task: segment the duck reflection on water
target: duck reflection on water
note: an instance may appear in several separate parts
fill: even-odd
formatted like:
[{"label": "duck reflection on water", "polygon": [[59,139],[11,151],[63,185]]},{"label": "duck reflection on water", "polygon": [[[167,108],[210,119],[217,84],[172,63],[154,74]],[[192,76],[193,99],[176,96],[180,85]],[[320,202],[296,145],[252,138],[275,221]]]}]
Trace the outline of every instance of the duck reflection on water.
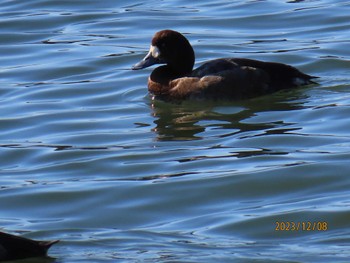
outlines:
[{"label": "duck reflection on water", "polygon": [[154,123],[157,125],[152,129],[157,135],[157,140],[161,141],[196,140],[200,140],[211,135],[222,137],[235,136],[242,139],[246,136],[257,136],[270,133],[278,134],[282,134],[299,128],[289,127],[292,123],[287,123],[282,120],[278,121],[258,123],[253,123],[247,120],[261,112],[272,111],[290,111],[305,108],[303,104],[306,95],[301,92],[293,92],[293,98],[286,100],[285,92],[277,93],[277,94],[254,99],[234,102],[192,101],[188,101],[177,104],[155,100],[151,101],[152,113],[155,118]]}]

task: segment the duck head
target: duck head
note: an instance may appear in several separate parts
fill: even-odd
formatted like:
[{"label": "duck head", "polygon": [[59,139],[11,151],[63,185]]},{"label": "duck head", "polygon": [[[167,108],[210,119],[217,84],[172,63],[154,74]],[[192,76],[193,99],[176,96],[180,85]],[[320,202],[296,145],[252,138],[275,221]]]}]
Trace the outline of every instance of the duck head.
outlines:
[{"label": "duck head", "polygon": [[166,64],[168,70],[175,74],[179,76],[183,76],[191,73],[194,65],[195,57],[193,49],[187,39],[183,35],[178,32],[171,30],[163,30],[156,33],[153,38],[151,44],[150,49],[148,53],[143,60],[133,66],[132,69],[135,70],[146,68],[155,64]]}]

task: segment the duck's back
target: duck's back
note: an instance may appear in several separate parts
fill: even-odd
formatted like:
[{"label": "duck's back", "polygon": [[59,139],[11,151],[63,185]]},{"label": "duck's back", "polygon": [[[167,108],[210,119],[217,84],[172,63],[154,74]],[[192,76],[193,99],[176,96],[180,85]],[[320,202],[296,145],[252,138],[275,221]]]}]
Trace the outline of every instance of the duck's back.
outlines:
[{"label": "duck's back", "polygon": [[303,73],[296,68],[282,63],[272,62],[265,62],[256,60],[241,58],[233,58],[229,60],[241,66],[247,66],[260,69],[266,71],[270,78],[270,84],[274,89],[274,91],[282,89],[312,84],[316,84],[310,79],[316,78],[316,77]]},{"label": "duck's back", "polygon": [[266,71],[246,65],[240,65],[232,59],[226,58],[221,59],[217,59],[206,62],[191,73],[191,77],[198,79],[198,88],[192,88],[193,93],[191,97],[218,99],[242,99],[249,98],[269,93],[269,88],[270,78]]},{"label": "duck's back", "polygon": [[[261,79],[261,75],[265,76],[266,85],[268,85],[266,92],[268,91],[272,92],[280,90],[314,83],[311,79],[315,77],[303,73],[297,69],[289,65],[275,62],[266,62],[257,60],[241,58],[224,58],[208,61],[193,71],[192,76],[201,77],[219,74],[226,71],[233,71],[237,76],[237,71],[240,71],[243,79],[249,77],[254,81],[255,80]],[[256,74],[250,74],[246,77],[245,71],[256,71]]]},{"label": "duck's back", "polygon": [[223,58],[209,61],[196,69],[188,76],[175,79],[170,82],[170,87],[168,97],[178,99],[190,98],[209,99],[223,99],[236,100],[250,98],[272,93],[276,91],[314,83],[311,79],[315,77],[303,73],[291,66],[285,64],[273,62],[265,62],[256,60],[240,58]]}]

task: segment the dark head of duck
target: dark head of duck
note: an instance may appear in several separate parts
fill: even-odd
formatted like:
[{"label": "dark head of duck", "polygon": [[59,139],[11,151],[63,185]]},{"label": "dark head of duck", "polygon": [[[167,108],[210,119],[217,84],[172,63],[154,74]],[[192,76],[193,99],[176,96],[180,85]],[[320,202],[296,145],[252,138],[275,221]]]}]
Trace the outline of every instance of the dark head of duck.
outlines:
[{"label": "dark head of duck", "polygon": [[150,49],[148,53],[143,60],[138,63],[134,65],[132,69],[136,70],[145,68],[151,66],[155,64],[166,64],[169,70],[180,77],[191,73],[195,62],[195,54],[193,49],[191,45],[187,39],[183,35],[178,32],[171,30],[163,30],[156,33],[153,38],[151,44]]},{"label": "dark head of duck", "polygon": [[169,96],[169,92],[171,88],[171,80],[177,79],[191,74],[195,61],[195,53],[189,41],[181,34],[172,30],[163,30],[156,33],[152,39],[150,50],[143,60],[133,66],[132,70],[136,70],[146,68],[155,64],[165,64],[154,69],[148,79],[148,88],[150,93],[164,100],[174,100],[173,96]]}]

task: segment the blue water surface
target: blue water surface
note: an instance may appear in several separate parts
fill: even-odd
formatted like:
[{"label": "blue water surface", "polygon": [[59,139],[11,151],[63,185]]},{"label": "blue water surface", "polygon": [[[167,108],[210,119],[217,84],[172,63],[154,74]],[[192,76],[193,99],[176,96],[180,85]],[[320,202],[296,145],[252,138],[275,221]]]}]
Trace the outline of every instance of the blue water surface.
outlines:
[{"label": "blue water surface", "polygon": [[[68,1],[46,0],[21,1],[5,0],[0,3],[0,230],[39,240],[61,239],[60,243],[50,249],[51,262],[328,262],[347,262],[350,257],[350,39],[350,2],[338,0],[282,1],[182,1],[84,0]],[[319,76],[319,84],[243,101],[228,102],[192,101],[177,104],[151,100],[147,90],[147,80],[152,68],[133,72],[130,67],[145,56],[154,32],[167,28],[182,32],[190,41],[196,51],[196,67],[206,60],[221,57],[243,57],[290,64],[311,75]],[[20,262],[48,262],[46,258]]]}]

